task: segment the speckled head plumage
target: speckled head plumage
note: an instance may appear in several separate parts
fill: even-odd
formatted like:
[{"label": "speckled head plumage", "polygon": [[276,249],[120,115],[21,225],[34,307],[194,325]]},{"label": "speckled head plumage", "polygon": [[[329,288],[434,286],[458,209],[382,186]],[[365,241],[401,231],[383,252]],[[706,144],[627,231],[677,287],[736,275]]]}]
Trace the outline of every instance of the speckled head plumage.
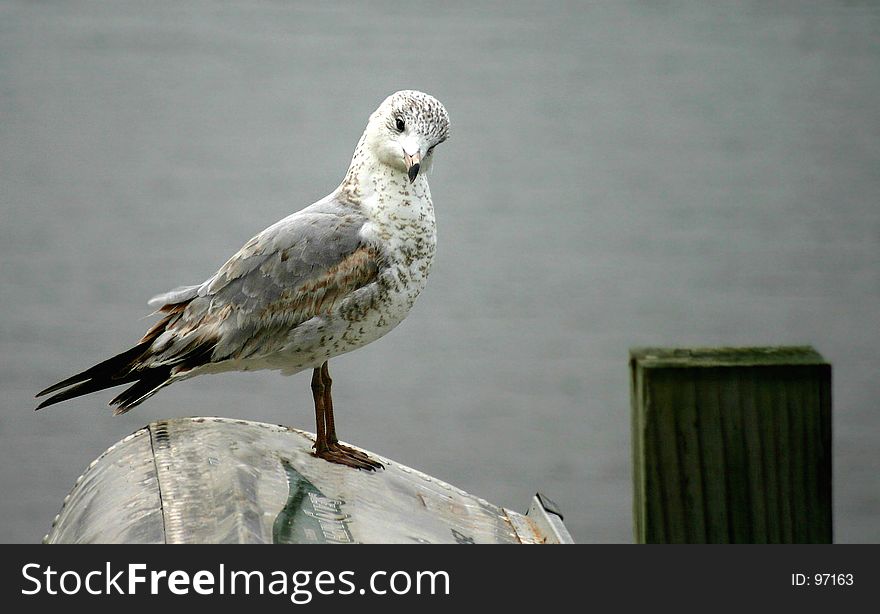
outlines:
[{"label": "speckled head plumage", "polygon": [[371,116],[364,137],[364,142],[373,154],[383,163],[408,175],[410,181],[414,181],[417,176],[430,168],[435,147],[449,138],[449,115],[442,103],[432,96],[416,90],[401,90],[389,96]]},{"label": "speckled head plumage", "polygon": [[387,106],[390,110],[386,118],[387,127],[391,130],[398,130],[397,120],[400,119],[424,136],[432,139],[436,145],[449,138],[449,115],[442,103],[432,96],[416,90],[401,90],[389,96],[380,108]]}]

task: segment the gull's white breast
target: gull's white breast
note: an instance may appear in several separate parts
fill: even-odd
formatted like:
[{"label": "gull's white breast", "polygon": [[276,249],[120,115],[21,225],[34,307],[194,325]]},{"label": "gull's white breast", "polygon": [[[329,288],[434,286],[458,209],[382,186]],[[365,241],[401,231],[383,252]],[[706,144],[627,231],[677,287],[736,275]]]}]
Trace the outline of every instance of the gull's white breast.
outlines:
[{"label": "gull's white breast", "polygon": [[277,369],[287,374],[319,366],[326,360],[359,348],[385,335],[405,319],[426,284],[436,247],[436,228],[433,206],[427,180],[421,176],[412,184],[396,181],[389,175],[377,174],[374,180],[375,189],[360,193],[361,206],[369,219],[360,231],[363,241],[378,247],[381,255],[381,264],[375,281],[353,292],[335,305],[326,313],[312,318],[290,330],[284,348],[267,355],[257,355],[229,367],[242,370]]}]

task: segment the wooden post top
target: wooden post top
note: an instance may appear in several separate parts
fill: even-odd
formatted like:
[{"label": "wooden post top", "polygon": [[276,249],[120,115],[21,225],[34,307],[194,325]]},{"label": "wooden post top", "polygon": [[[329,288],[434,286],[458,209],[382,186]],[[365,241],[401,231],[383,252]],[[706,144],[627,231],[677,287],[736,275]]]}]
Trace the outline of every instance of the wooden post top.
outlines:
[{"label": "wooden post top", "polygon": [[827,365],[829,364],[812,346],[787,346],[781,347],[693,348],[631,348],[630,353],[630,362],[643,368],[708,367],[731,367],[787,365]]}]

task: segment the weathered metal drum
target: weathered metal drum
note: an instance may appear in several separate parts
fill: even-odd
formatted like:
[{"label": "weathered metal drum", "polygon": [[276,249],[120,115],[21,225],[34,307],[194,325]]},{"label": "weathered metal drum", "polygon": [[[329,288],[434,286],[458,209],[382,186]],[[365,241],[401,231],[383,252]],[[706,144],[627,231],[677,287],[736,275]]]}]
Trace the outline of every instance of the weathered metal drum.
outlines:
[{"label": "weathered metal drum", "polygon": [[325,462],[310,455],[314,435],[293,428],[248,421],[217,418],[182,418],[155,422],[126,437],[93,461],[69,494],[44,541],[50,543],[568,543],[572,541],[558,513],[546,499],[536,496],[527,515],[504,509],[406,466],[375,455],[387,469],[369,473]]}]

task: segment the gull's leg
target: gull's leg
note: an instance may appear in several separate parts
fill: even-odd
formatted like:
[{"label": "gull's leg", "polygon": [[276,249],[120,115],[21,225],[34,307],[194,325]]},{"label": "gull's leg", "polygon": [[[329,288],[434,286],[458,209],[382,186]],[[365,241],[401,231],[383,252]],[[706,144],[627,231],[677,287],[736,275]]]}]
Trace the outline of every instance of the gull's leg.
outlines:
[{"label": "gull's leg", "polygon": [[331,390],[332,386],[332,380],[329,375],[328,362],[325,361],[319,369],[315,369],[320,385],[315,385],[315,378],[313,374],[313,391],[319,390],[322,395],[321,405],[323,409],[324,424],[326,445],[326,453],[321,453],[316,451],[316,455],[329,461],[367,470],[373,470],[385,467],[380,463],[372,459],[364,453],[351,447],[340,444],[336,434]]},{"label": "gull's leg", "polygon": [[328,361],[325,361],[320,368],[320,375],[323,386],[324,396],[324,402],[326,421],[327,439],[329,444],[338,444],[338,439],[335,430],[335,424],[333,412],[333,406],[331,389],[332,387],[332,380],[329,374]]},{"label": "gull's leg", "polygon": [[319,456],[328,450],[328,446],[326,434],[325,409],[324,401],[325,397],[324,393],[325,391],[320,368],[315,368],[313,372],[311,383],[316,416],[316,438],[314,446],[316,455]]}]

